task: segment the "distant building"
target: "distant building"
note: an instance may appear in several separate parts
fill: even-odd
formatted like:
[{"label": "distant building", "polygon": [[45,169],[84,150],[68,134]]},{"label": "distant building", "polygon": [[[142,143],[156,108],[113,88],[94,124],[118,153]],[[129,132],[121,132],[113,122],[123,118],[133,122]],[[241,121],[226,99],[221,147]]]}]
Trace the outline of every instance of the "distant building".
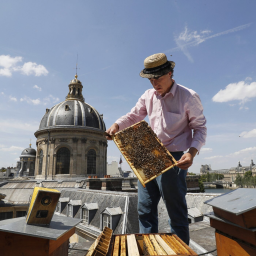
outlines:
[{"label": "distant building", "polygon": [[118,168],[118,163],[116,161],[112,161],[111,164],[107,164],[107,175],[109,175],[113,177],[135,177],[135,176],[132,171],[124,171],[121,166],[119,167]]},{"label": "distant building", "polygon": [[246,166],[242,166],[240,162],[240,160],[238,163],[236,167],[232,167],[228,169],[224,169],[212,170],[211,166],[206,164],[207,165],[201,165],[200,172],[201,176],[202,174],[206,174],[207,172],[211,173],[222,174],[224,175],[224,181],[232,182],[235,181],[236,177],[238,174],[242,176],[243,176],[245,172],[250,171],[252,171],[252,175],[255,176],[256,176],[256,166],[253,161],[252,159],[250,165]]},{"label": "distant building", "polygon": [[30,143],[29,148],[24,149],[21,154],[20,159],[20,165],[19,163],[20,168],[18,172],[19,176],[34,176],[35,174],[35,168],[36,154],[36,150],[32,148]]},{"label": "distant building", "polygon": [[105,130],[105,124],[103,120],[103,115],[100,115],[94,107],[84,102],[84,98],[82,92],[83,87],[81,81],[77,79],[77,74],[75,79],[71,80],[66,100],[54,106],[50,109],[46,109],[46,112],[41,121],[38,129],[35,133],[37,140],[36,163],[35,174],[36,178],[64,179],[66,178],[80,176],[96,175],[102,178],[107,172],[106,166],[107,162],[107,141],[104,135]]}]

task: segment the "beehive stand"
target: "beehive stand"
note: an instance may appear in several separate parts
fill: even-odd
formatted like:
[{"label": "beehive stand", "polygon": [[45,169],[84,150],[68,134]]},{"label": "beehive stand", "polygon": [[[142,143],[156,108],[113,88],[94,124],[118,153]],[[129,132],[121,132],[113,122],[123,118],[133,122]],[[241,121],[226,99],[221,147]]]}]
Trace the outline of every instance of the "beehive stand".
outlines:
[{"label": "beehive stand", "polygon": [[170,153],[163,145],[156,135],[150,127],[147,122],[141,121],[121,131],[116,133],[112,138],[115,143],[134,172],[143,186],[160,175],[177,165],[176,161]]},{"label": "beehive stand", "polygon": [[71,237],[75,232],[75,226],[82,220],[60,216],[54,215],[50,224],[48,227],[43,227],[31,225],[27,225],[25,217],[11,219],[0,221],[0,256],[9,256],[13,255],[18,256],[63,256],[67,256],[68,254],[69,237]]}]

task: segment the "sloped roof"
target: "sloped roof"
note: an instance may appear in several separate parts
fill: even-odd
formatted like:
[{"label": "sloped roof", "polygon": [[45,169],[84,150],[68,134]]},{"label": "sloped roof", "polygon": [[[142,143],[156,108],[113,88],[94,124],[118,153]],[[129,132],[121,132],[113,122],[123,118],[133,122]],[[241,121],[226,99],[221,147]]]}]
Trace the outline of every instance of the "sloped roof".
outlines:
[{"label": "sloped roof", "polygon": [[99,209],[99,207],[97,203],[85,203],[83,206],[83,208],[85,208],[89,210],[92,210]]},{"label": "sloped roof", "polygon": [[71,201],[67,204],[74,205],[80,205],[81,207],[82,203],[81,200],[69,200]]},{"label": "sloped roof", "polygon": [[70,201],[69,197],[62,197],[64,198],[59,198],[59,202],[69,202]]},{"label": "sloped roof", "polygon": [[[91,221],[89,227],[82,223],[79,225],[85,225],[87,229],[90,229],[90,226],[93,226],[100,230],[100,223],[101,213],[107,208],[115,208],[119,207],[124,214],[122,214],[118,223],[114,231],[114,234],[122,234],[123,230],[123,225],[125,225],[125,229],[126,233],[139,233],[139,226],[137,208],[137,193],[131,193],[112,191],[91,190],[83,189],[63,189],[61,192],[61,197],[68,197],[73,200],[81,200],[82,204],[88,204],[97,202],[99,208],[96,212],[92,220]],[[67,206],[63,209],[62,214],[67,214]],[[80,211],[78,211],[75,216],[75,218],[80,218]],[[127,211],[125,215],[125,206],[127,202]]]},{"label": "sloped roof", "polygon": [[118,215],[123,214],[123,213],[120,207],[114,207],[116,208],[112,207],[112,208],[107,207],[102,213],[102,214],[105,213],[111,215]]}]

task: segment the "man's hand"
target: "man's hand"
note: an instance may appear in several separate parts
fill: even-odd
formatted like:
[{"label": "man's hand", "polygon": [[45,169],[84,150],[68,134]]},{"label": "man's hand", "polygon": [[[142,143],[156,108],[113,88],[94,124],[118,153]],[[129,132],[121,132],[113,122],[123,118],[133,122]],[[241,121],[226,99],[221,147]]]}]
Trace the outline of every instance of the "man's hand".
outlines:
[{"label": "man's hand", "polygon": [[[115,133],[119,131],[119,125],[115,123],[113,124],[112,125],[107,131],[106,129],[106,133],[111,134],[109,135],[114,135]],[[107,141],[108,140],[112,140],[112,138],[108,136],[106,136]]]},{"label": "man's hand", "polygon": [[192,165],[193,161],[194,158],[197,152],[197,149],[192,147],[191,147],[188,152],[183,155],[180,159],[181,160],[177,161],[177,167],[182,168],[180,169],[186,170]]}]

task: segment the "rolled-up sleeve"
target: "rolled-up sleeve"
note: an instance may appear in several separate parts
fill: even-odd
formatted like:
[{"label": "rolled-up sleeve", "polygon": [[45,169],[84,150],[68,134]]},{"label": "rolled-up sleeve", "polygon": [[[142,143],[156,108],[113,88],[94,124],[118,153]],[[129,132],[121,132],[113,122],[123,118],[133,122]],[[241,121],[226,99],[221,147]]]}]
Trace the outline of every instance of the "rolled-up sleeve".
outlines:
[{"label": "rolled-up sleeve", "polygon": [[117,123],[119,126],[119,130],[122,130],[142,120],[146,117],[147,113],[145,102],[145,92],[139,99],[135,106],[135,107],[132,108],[130,112],[116,120],[115,123]]},{"label": "rolled-up sleeve", "polygon": [[203,113],[203,107],[199,96],[197,93],[193,93],[195,94],[190,95],[186,105],[186,110],[189,122],[189,126],[192,131],[193,129],[193,139],[192,137],[191,147],[192,147],[196,148],[199,152],[202,147],[205,143],[207,134],[206,121],[206,119]]}]

